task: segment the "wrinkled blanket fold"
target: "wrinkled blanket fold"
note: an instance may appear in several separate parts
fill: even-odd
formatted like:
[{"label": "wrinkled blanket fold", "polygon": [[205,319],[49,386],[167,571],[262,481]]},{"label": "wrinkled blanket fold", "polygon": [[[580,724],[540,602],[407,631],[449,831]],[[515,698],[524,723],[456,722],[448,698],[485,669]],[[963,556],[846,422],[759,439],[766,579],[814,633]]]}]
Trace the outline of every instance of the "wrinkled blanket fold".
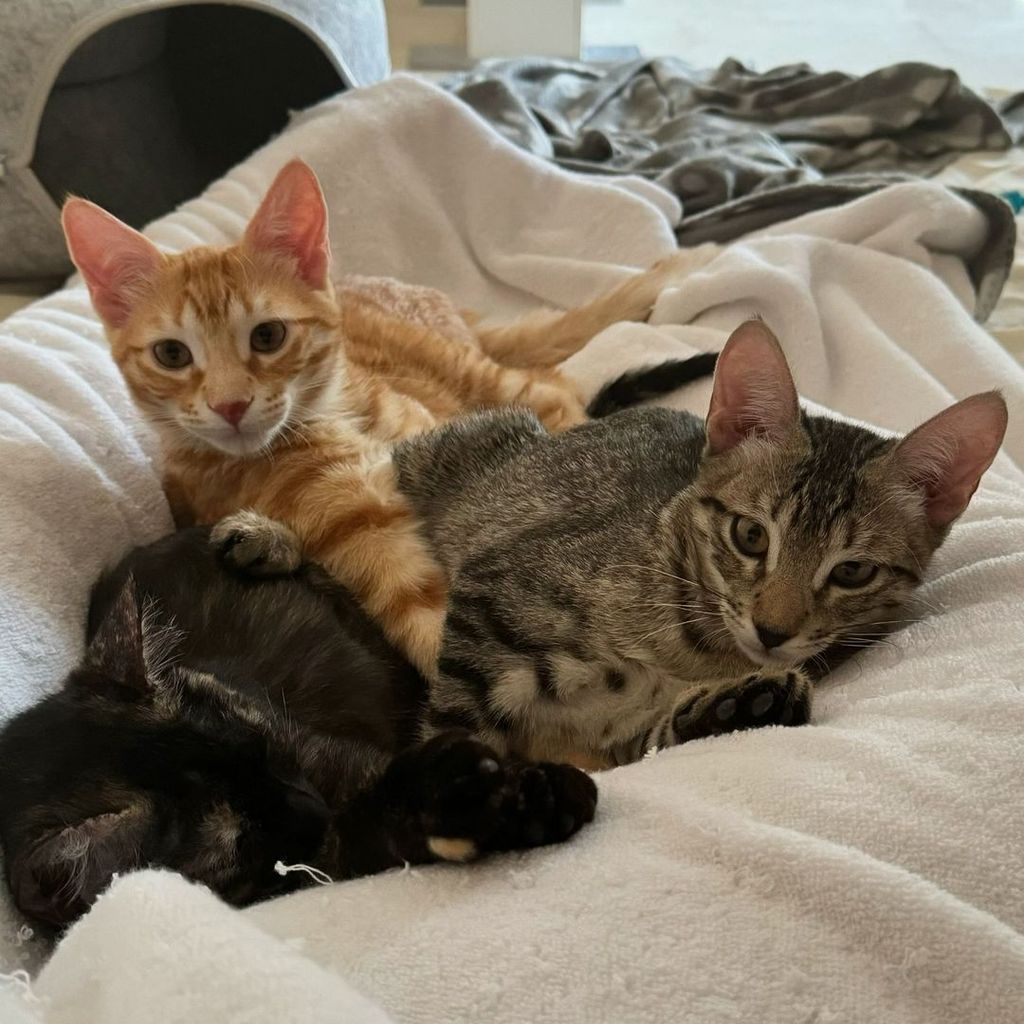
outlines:
[{"label": "wrinkled blanket fold", "polygon": [[[729,58],[715,69],[697,71],[677,58],[640,59],[604,68],[551,59],[490,60],[445,82],[447,87],[517,146],[571,170],[603,175],[634,174],[656,182],[681,200],[683,216],[676,232],[681,244],[731,240],[766,225],[831,206],[912,176],[934,173],[966,151],[1006,149],[1024,137],[1024,92],[991,104],[964,85],[953,71],[918,62],[895,64],[857,78],[840,72],[818,72],[802,63],[758,73]],[[1013,248],[1012,219],[996,198],[965,190],[964,194],[986,207],[1000,235],[992,238],[1001,262]],[[1006,276],[982,283],[995,266],[982,260],[971,265],[979,290],[979,320],[987,317]]]},{"label": "wrinkled blanket fold", "polygon": [[859,77],[836,71],[818,72],[806,64],[789,65],[758,73],[730,57],[716,69],[696,70],[678,58],[662,57],[600,67],[566,61],[529,58],[491,60],[447,80],[445,84],[513,143],[570,169],[616,173],[636,173],[652,178],[682,199],[688,216],[742,195],[850,171],[901,171],[918,175],[934,173],[961,153],[980,149],[1003,150],[1024,138],[1024,92],[992,105],[964,85],[953,71],[918,62],[898,63]]}]

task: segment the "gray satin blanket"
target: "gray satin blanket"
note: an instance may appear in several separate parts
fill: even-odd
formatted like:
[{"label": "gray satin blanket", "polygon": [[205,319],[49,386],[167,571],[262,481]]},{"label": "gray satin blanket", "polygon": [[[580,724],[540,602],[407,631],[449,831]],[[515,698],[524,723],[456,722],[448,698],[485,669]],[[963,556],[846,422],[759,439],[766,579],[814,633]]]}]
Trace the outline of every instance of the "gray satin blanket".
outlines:
[{"label": "gray satin blanket", "polygon": [[[933,174],[966,151],[1007,149],[1024,138],[1024,93],[993,105],[963,85],[954,72],[921,63],[898,63],[859,78],[838,72],[819,73],[802,63],[757,74],[731,58],[712,71],[696,71],[677,58],[659,58],[600,68],[572,62],[529,59],[490,61],[447,80],[444,85],[513,143],[570,170],[610,174],[638,174],[659,184],[680,198],[684,213],[677,232],[681,242],[725,241],[780,220],[840,203],[906,177]],[[999,198],[973,190],[960,190],[986,213],[992,226],[989,244],[972,270],[993,304],[1012,258],[1015,231],[1011,211]]]}]

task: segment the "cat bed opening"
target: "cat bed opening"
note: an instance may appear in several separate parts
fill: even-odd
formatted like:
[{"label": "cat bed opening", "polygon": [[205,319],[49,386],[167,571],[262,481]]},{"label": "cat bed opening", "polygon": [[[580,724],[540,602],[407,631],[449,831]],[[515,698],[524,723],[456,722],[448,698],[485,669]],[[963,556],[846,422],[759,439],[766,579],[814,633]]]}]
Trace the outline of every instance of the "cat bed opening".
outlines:
[{"label": "cat bed opening", "polygon": [[0,44],[0,278],[61,276],[71,269],[59,229],[59,206],[69,192],[90,198],[137,228],[196,194],[287,125],[289,114],[343,89],[380,80],[389,72],[386,30],[381,0],[235,0],[215,3],[190,0],[15,0],[13,12],[5,12],[6,40]]}]

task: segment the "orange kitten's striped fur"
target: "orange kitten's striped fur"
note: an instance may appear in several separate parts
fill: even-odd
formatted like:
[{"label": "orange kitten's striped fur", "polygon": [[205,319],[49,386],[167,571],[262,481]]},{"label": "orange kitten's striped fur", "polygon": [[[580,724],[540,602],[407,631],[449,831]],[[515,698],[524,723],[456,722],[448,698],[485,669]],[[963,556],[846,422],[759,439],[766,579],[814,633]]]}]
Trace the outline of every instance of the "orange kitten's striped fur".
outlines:
[{"label": "orange kitten's striped fur", "polygon": [[247,507],[287,523],[300,535],[306,551],[349,587],[390,635],[424,671],[433,670],[445,607],[445,581],[393,479],[388,445],[466,410],[512,403],[529,406],[553,429],[567,428],[585,418],[580,396],[555,366],[611,322],[644,317],[667,279],[707,260],[707,250],[684,253],[634,278],[595,303],[566,313],[541,313],[504,327],[471,328],[440,293],[388,283],[349,282],[336,291],[331,282],[326,209],[315,175],[298,160],[282,169],[238,245],[163,255],[142,236],[84,199],[70,199],[63,210],[69,249],[106,327],[113,354],[139,407],[162,434],[167,491],[178,521],[210,522]]}]

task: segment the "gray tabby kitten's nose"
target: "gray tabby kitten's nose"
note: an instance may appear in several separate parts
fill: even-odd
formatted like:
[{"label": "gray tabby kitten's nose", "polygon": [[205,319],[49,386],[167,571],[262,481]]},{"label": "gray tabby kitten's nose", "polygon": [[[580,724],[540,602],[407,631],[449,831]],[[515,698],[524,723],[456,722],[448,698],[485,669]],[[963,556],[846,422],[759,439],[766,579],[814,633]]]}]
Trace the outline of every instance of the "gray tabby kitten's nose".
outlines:
[{"label": "gray tabby kitten's nose", "polygon": [[791,638],[791,634],[786,633],[772,629],[766,626],[756,625],[756,632],[758,637],[765,648],[770,650],[781,645]]}]

